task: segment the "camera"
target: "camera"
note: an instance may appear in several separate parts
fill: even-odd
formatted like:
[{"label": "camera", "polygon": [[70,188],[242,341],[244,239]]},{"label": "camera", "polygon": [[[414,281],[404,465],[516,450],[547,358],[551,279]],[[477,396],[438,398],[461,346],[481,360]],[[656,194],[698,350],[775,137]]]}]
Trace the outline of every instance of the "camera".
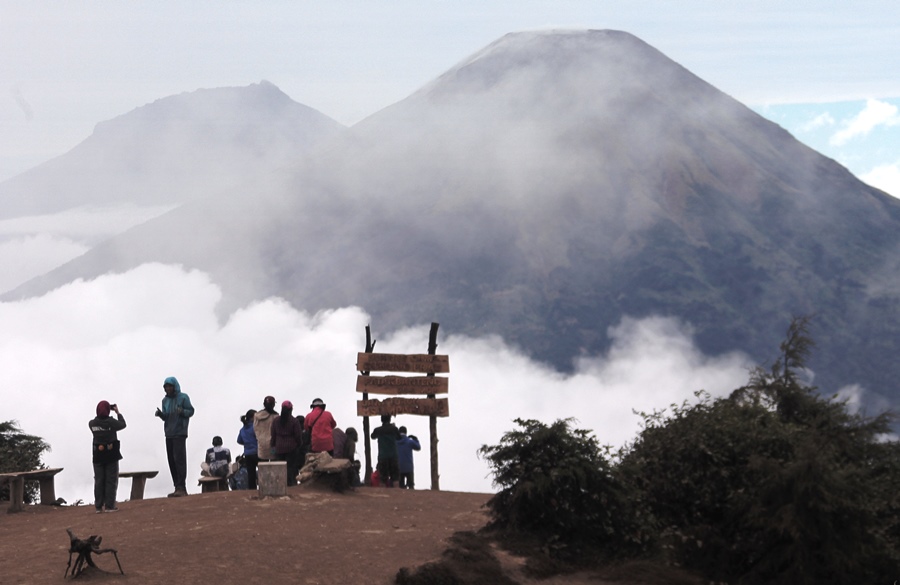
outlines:
[{"label": "camera", "polygon": [[113,410],[117,408],[117,404],[111,404],[110,407],[111,410]]}]

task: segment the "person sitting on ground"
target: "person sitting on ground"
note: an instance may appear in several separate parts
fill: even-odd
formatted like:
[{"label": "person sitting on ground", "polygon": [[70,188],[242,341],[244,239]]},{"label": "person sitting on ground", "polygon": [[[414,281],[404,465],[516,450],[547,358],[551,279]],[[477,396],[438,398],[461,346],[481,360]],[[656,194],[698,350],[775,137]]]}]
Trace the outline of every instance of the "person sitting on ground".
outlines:
[{"label": "person sitting on ground", "polygon": [[348,427],[345,432],[346,440],[344,447],[344,457],[350,460],[352,471],[349,484],[353,487],[358,487],[362,485],[360,478],[360,463],[356,458],[356,446],[358,443],[358,433],[354,427]]},{"label": "person sitting on ground", "polygon": [[399,429],[400,438],[397,442],[399,473],[399,487],[402,489],[414,489],[414,464],[413,451],[419,451],[421,448],[420,443],[416,436],[412,435],[407,436],[407,428],[402,425]]},{"label": "person sitting on ground", "polygon": [[229,488],[234,491],[239,490],[245,490],[250,489],[249,486],[248,470],[245,457],[242,455],[237,456],[235,461],[239,467],[229,478]]},{"label": "person sitting on ground", "polygon": [[300,458],[303,430],[300,420],[292,415],[293,407],[291,401],[285,400],[282,405],[281,415],[276,416],[271,426],[271,446],[278,460],[287,462],[287,486],[297,486],[297,478],[301,465]]},{"label": "person sitting on ground", "polygon": [[225,478],[229,475],[231,459],[231,454],[228,448],[223,447],[223,439],[219,436],[214,436],[212,442],[212,447],[206,451],[206,459],[202,467],[202,475]]},{"label": "person sitting on ground", "polygon": [[393,488],[393,482],[399,479],[399,472],[397,442],[400,437],[399,429],[391,422],[391,415],[381,415],[382,424],[372,432],[371,438],[378,441],[378,454],[377,469],[382,485]]},{"label": "person sitting on ground", "polygon": [[338,459],[348,458],[345,456],[346,436],[344,431],[338,427],[335,427],[332,432],[333,444],[333,458]]}]

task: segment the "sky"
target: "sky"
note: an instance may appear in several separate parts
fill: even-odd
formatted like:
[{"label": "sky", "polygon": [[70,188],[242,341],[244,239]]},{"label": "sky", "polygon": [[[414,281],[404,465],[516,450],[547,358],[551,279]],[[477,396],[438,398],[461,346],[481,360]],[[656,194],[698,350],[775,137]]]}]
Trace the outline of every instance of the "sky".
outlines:
[{"label": "sky", "polygon": [[[163,97],[202,88],[248,85],[266,79],[296,100],[349,126],[403,98],[509,31],[560,29],[623,29],[643,39],[694,73],[780,125],[875,186],[900,197],[900,11],[893,0],[722,3],[714,0],[650,1],[557,0],[483,3],[474,1],[316,2],[24,2],[0,0],[0,182],[61,154],[88,137],[96,124]],[[25,431],[44,437],[52,445],[44,463],[66,469],[57,478],[57,493],[71,502],[92,499],[88,422],[101,398],[118,404],[129,425],[121,434],[124,470],[159,469],[161,474],[146,485],[149,498],[171,492],[160,421],[151,415],[162,398],[162,379],[174,374],[197,407],[189,441],[189,479],[199,474],[200,459],[216,434],[237,454],[238,417],[268,394],[302,405],[323,397],[341,427],[362,425],[355,415],[355,357],[364,346],[365,307],[342,307],[310,316],[275,298],[241,309],[221,320],[214,311],[222,293],[207,275],[172,266],[146,265],[128,273],[73,283],[39,298],[0,304],[0,360],[4,373],[2,420],[18,420]],[[651,411],[690,399],[702,388],[719,397],[745,382],[750,364],[742,355],[704,356],[694,347],[689,324],[652,318],[624,321],[607,333],[614,342],[608,354],[585,357],[568,376],[529,360],[499,338],[472,339],[441,330],[439,352],[450,355],[450,417],[438,422],[441,488],[491,492],[489,470],[476,454],[478,446],[497,442],[516,417],[547,421],[574,416],[604,444],[623,445],[641,428],[635,410]],[[2,248],[4,290],[38,266],[33,250],[55,246],[54,258],[77,255],[110,227],[141,222],[140,214],[109,210],[85,215],[85,234],[58,242],[52,224],[18,249]],[[404,331],[374,331],[379,352],[420,353],[427,347],[428,323]],[[400,418],[424,443],[416,461],[420,487],[428,487],[428,419]],[[0,235],[15,233],[15,224],[0,221]],[[120,500],[128,496],[128,481],[119,487]]]},{"label": "sky", "polygon": [[[0,0],[0,181],[72,148],[90,134],[94,125],[162,97],[202,88],[249,85],[267,79],[295,99],[348,126],[403,98],[460,61],[509,32],[563,28],[619,29],[635,34],[710,83],[760,112],[770,111],[790,131],[805,127],[821,116],[831,116],[834,134],[856,123],[871,99],[893,106],[893,114],[879,113],[870,129],[847,140],[839,152],[854,164],[848,167],[859,175],[890,176],[900,168],[898,106],[900,91],[900,12],[892,0],[799,0],[788,3],[778,0],[726,3],[715,0],[648,1],[602,0],[537,0],[486,2],[471,0],[397,0],[390,3],[283,1],[261,3],[142,1],[124,3],[83,1],[60,3]],[[884,129],[890,129],[889,152],[871,162],[854,163],[852,150]],[[779,110],[777,105],[819,104],[818,110]]]}]

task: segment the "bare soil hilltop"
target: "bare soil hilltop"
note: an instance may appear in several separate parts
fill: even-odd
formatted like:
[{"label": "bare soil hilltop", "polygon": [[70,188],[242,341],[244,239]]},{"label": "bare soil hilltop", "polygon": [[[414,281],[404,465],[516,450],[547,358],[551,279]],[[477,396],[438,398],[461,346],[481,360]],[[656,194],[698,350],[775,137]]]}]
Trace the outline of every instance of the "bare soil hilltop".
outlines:
[{"label": "bare soil hilltop", "polygon": [[125,575],[120,575],[112,554],[94,556],[103,572],[88,570],[75,581],[144,584],[208,583],[345,585],[393,583],[400,567],[414,567],[439,558],[454,532],[480,529],[488,520],[483,507],[489,494],[362,488],[344,494],[292,486],[284,498],[259,498],[245,491],[198,494],[183,498],[164,498],[122,502],[118,513],[95,514],[93,506],[62,507],[28,506],[23,513],[7,514],[8,501],[0,503],[0,583],[6,585],[56,583],[63,581],[69,555],[68,527],[80,539],[95,534],[103,537],[102,546],[117,549]]},{"label": "bare soil hilltop", "polygon": [[101,547],[116,549],[125,575],[119,573],[113,554],[93,555],[100,570],[88,568],[74,582],[129,584],[133,585],[220,584],[388,585],[396,583],[402,568],[401,584],[458,585],[474,583],[484,585],[697,585],[702,581],[670,567],[638,561],[589,570],[542,576],[527,567],[527,560],[476,534],[489,521],[485,505],[491,494],[420,490],[414,491],[364,487],[340,494],[323,487],[295,486],[282,498],[260,498],[253,492],[243,491],[195,494],[185,498],[162,498],[122,502],[118,513],[95,514],[93,506],[26,506],[22,513],[7,514],[8,502],[0,502],[0,585],[24,585],[65,582],[70,543],[67,528],[82,540],[96,534],[102,537]]}]

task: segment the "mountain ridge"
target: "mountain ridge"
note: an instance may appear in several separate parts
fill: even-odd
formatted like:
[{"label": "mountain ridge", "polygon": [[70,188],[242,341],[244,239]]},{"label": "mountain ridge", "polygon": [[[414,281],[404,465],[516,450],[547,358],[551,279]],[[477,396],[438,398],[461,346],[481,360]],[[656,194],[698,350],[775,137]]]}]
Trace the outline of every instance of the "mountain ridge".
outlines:
[{"label": "mountain ridge", "polygon": [[900,404],[899,367],[891,364],[900,334],[900,298],[889,288],[891,260],[900,248],[900,202],[860,182],[847,171],[626,32],[508,34],[401,101],[369,117],[298,158],[287,171],[261,179],[253,197],[236,200],[225,207],[214,198],[199,199],[107,243],[66,266],[6,296],[10,299],[37,293],[75,278],[123,270],[145,261],[175,262],[209,271],[225,291],[224,311],[267,296],[281,295],[296,307],[312,311],[354,304],[365,308],[382,329],[439,320],[448,330],[471,335],[498,334],[539,359],[566,371],[578,356],[607,350],[606,331],[624,316],[670,315],[694,326],[701,350],[713,355],[741,349],[761,363],[770,358],[792,316],[817,313],[813,333],[822,350],[811,364],[830,392],[858,381],[878,400]]},{"label": "mountain ridge", "polygon": [[290,164],[304,151],[345,129],[342,125],[313,109],[295,102],[270,82],[264,81],[245,87],[202,89],[161,98],[96,125],[92,134],[67,153],[0,183],[0,219],[36,214],[57,212],[73,207],[114,205],[125,202],[143,206],[176,205],[193,198],[194,193],[217,189],[225,191],[234,184],[248,181]]}]

